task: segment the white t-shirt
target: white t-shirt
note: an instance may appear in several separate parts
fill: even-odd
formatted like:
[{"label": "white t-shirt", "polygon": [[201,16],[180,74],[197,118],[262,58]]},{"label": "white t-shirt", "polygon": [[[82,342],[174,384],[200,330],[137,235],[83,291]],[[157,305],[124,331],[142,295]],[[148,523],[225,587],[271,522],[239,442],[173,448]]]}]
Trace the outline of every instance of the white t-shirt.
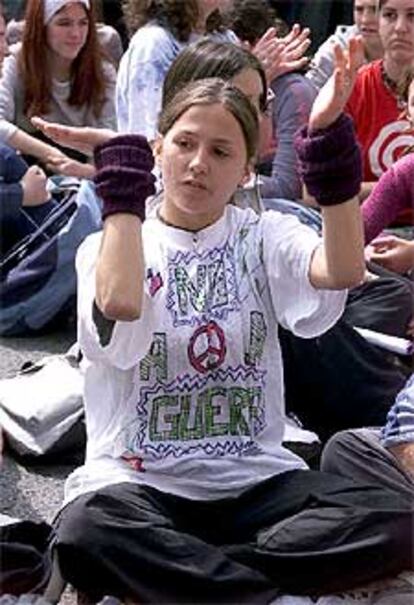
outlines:
[{"label": "white t-shirt", "polygon": [[116,322],[109,344],[102,346],[92,316],[95,287],[95,263],[102,234],[89,236],[79,251],[77,262],[79,278],[79,343],[89,361],[85,381],[85,399],[88,440],[86,463],[69,477],[66,487],[66,502],[84,492],[125,481],[140,483],[192,499],[211,499],[236,495],[248,487],[281,472],[307,467],[302,460],[282,446],[284,426],[284,396],[282,361],[277,332],[278,322],[303,337],[313,337],[329,329],[342,313],[347,291],[315,290],[308,280],[309,265],[314,249],[320,242],[318,236],[294,217],[270,211],[258,216],[252,211],[228,206],[223,216],[214,224],[196,233],[165,226],[154,214],[142,225],[146,275],[141,319],[131,322]]}]

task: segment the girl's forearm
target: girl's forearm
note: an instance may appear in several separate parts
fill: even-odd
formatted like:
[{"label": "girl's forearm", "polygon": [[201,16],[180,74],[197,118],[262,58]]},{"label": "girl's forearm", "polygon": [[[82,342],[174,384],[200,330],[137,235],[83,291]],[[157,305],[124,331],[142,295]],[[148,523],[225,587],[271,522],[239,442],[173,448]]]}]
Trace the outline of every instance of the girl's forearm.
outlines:
[{"label": "girl's forearm", "polygon": [[105,219],[101,249],[98,258],[96,272],[96,304],[105,317],[112,320],[131,321],[139,318],[141,313],[144,273],[144,265],[141,232],[141,220],[133,214],[120,213],[109,216]]}]

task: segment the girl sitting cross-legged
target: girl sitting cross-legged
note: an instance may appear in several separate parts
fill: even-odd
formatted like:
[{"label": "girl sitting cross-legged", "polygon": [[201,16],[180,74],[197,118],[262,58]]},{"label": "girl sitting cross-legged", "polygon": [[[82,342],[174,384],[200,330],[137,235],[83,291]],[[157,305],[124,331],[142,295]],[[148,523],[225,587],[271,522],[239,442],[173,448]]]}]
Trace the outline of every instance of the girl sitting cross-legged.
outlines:
[{"label": "girl sitting cross-legged", "polygon": [[[94,600],[106,593],[135,602],[170,603],[267,603],[283,591],[318,594],[376,579],[412,566],[412,517],[409,497],[335,475],[309,471],[302,460],[282,446],[284,412],[282,362],[276,329],[279,323],[303,336],[318,336],[341,316],[348,286],[361,282],[364,272],[363,239],[357,195],[360,183],[360,157],[350,120],[342,114],[342,91],[355,76],[358,41],[351,48],[350,58],[340,60],[333,88],[314,105],[309,127],[297,138],[297,147],[311,192],[323,206],[324,239],[292,217],[273,212],[258,214],[228,204],[239,185],[249,178],[258,138],[258,116],[250,100],[231,84],[213,78],[190,83],[171,99],[161,113],[154,157],[163,174],[163,192],[158,210],[145,220],[145,200],[154,193],[153,156],[147,141],[139,135],[121,135],[95,147],[96,185],[103,202],[104,233],[88,238],[78,253],[79,295],[79,341],[87,359],[85,397],[88,444],[86,462],[67,479],[65,505],[57,521],[57,552],[63,577]],[[341,165],[335,196],[326,191],[326,172],[332,170],[332,146]]]}]

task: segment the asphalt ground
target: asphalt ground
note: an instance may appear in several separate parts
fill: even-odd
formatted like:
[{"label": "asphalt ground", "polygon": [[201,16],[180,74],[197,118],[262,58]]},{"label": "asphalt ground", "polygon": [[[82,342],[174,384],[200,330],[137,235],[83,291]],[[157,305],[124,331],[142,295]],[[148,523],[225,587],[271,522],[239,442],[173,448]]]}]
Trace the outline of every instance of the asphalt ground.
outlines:
[{"label": "asphalt ground", "polygon": [[[51,521],[59,507],[62,499],[64,479],[74,466],[63,462],[58,457],[54,460],[39,464],[32,461],[20,460],[8,449],[6,444],[3,457],[3,462],[0,472],[0,513],[23,519]],[[36,361],[47,355],[66,352],[76,339],[75,329],[66,327],[60,331],[33,337],[11,338],[0,338],[0,379],[13,376],[26,361]]]}]

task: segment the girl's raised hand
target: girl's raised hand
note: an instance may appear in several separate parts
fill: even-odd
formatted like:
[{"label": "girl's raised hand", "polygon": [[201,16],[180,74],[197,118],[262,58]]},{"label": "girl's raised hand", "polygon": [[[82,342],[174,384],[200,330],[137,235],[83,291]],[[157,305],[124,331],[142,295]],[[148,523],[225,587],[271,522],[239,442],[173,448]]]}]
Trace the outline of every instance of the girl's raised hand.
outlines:
[{"label": "girl's raised hand", "polygon": [[109,129],[104,129],[88,127],[73,127],[47,121],[39,117],[34,117],[30,120],[34,126],[40,130],[49,138],[60,145],[77,150],[86,155],[92,156],[95,147],[99,144],[107,142],[110,139],[118,135],[116,132]]},{"label": "girl's raised hand", "polygon": [[311,31],[307,28],[301,29],[299,25],[295,24],[292,28],[288,35],[283,38],[277,38],[275,28],[269,28],[253,47],[248,46],[249,50],[254,53],[262,63],[265,69],[267,81],[270,83],[277,77],[285,73],[303,68],[308,62],[308,58],[303,56],[310,44],[309,35]]},{"label": "girl's raised hand", "polygon": [[339,45],[335,45],[334,49],[335,57],[335,69],[333,74],[322,88],[319,93],[314,102],[309,120],[309,127],[311,131],[326,128],[335,122],[344,109],[353,89],[358,71],[364,62],[364,51],[362,38],[358,36],[349,41],[347,50],[342,49]]}]

